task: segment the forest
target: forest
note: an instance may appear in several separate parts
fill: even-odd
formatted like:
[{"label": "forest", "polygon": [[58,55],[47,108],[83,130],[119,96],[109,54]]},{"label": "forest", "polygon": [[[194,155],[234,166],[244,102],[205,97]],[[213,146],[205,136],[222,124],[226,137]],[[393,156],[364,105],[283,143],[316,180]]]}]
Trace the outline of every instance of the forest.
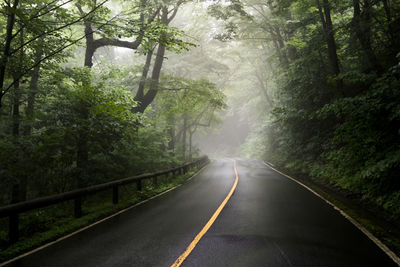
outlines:
[{"label": "forest", "polygon": [[215,4],[211,11],[214,16],[225,19],[227,30],[223,38],[235,38],[260,41],[257,48],[264,53],[265,58],[256,69],[254,75],[261,91],[265,94],[264,110],[259,110],[259,119],[252,123],[251,132],[241,150],[248,156],[262,158],[284,167],[295,173],[304,174],[313,178],[346,190],[356,197],[377,205],[397,219],[400,214],[400,93],[399,88],[400,60],[400,4],[396,1],[375,1],[365,0],[342,1],[316,0],[312,1],[268,1],[262,4],[250,1],[234,2],[227,7]]},{"label": "forest", "polygon": [[[180,29],[169,25],[176,15],[183,2],[135,1],[126,2],[110,1],[15,1],[2,3],[2,29],[1,42],[2,60],[0,73],[1,93],[1,139],[0,143],[1,185],[1,203],[6,204],[62,192],[136,174],[158,170],[190,160],[196,153],[192,140],[193,133],[216,122],[216,111],[225,107],[224,94],[211,82],[204,77],[192,78],[181,71],[160,72],[168,53],[180,53],[196,46]],[[120,63],[116,60],[112,49],[104,50],[109,47],[135,51],[131,54],[122,53]]]},{"label": "forest", "polygon": [[162,0],[6,0],[1,2],[0,28],[0,205],[20,202],[135,175],[174,167],[206,154],[212,157],[230,156],[253,158],[267,161],[290,171],[345,190],[354,196],[378,206],[394,219],[400,219],[400,3],[396,0],[212,0],[208,1]]}]

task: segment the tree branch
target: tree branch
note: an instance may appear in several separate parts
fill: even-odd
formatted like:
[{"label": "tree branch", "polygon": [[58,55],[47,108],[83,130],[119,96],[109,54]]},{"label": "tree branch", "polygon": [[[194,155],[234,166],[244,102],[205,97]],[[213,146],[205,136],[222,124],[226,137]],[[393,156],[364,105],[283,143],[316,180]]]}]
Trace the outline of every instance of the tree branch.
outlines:
[{"label": "tree branch", "polygon": [[[14,80],[6,89],[1,92],[0,93],[0,99],[10,90],[12,86],[30,71],[34,68],[39,65],[44,61],[50,58],[64,50],[69,47],[77,43],[83,39],[86,38],[87,34],[85,33],[83,36],[60,48],[54,51],[38,61],[30,67],[25,70],[20,76],[15,79]],[[104,26],[110,21],[111,21],[117,17],[119,15],[116,15],[108,21],[104,23],[105,24],[99,26],[97,30],[98,30],[100,29]],[[91,32],[88,34],[92,34],[97,31],[96,30]]]},{"label": "tree branch", "polygon": [[57,31],[61,30],[79,22],[83,20],[99,8],[107,2],[110,0],[104,0],[104,1],[94,8],[89,12],[83,16],[78,19],[64,25],[55,29],[51,30],[47,32],[44,32],[37,36],[31,39],[12,51],[10,54],[11,55],[15,53],[28,44],[44,36],[54,32]]},{"label": "tree branch", "polygon": [[40,9],[36,14],[36,15],[33,16],[29,19],[33,19],[38,18],[55,10],[73,1],[74,0],[69,0],[60,4],[61,5],[56,6],[53,8],[46,10],[44,13],[40,14],[41,11],[46,8],[52,4],[56,2],[58,2],[58,0],[56,0],[52,2]]},{"label": "tree branch", "polygon": [[99,38],[101,39],[94,40],[94,44],[95,48],[96,49],[100,47],[107,46],[114,46],[128,48],[133,49],[137,49],[140,44],[141,44],[141,40],[138,40],[139,38],[132,42],[130,41],[123,41],[118,39],[112,38]]}]

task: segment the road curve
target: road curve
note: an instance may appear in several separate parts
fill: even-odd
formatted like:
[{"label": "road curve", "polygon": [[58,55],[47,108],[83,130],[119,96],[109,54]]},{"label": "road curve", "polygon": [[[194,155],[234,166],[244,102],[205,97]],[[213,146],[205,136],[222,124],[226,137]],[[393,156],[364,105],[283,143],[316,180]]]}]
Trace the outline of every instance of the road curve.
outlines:
[{"label": "road curve", "polygon": [[[239,175],[239,182],[236,190],[212,226],[180,266],[352,266],[398,266],[369,239],[338,212],[322,200],[298,184],[272,170],[259,161],[237,159],[237,168]],[[54,266],[58,267],[71,266],[75,267],[90,266],[169,266],[181,255],[224,200],[232,187],[235,177],[232,159],[219,159],[213,161],[198,175],[184,185],[174,190],[53,245],[12,263],[6,266]]]},{"label": "road curve", "polygon": [[182,266],[319,266],[323,267],[334,266],[364,267],[369,266],[398,266],[385,253],[357,228],[346,219],[335,209],[303,187],[284,176],[280,175],[259,161],[251,160],[237,160],[237,168],[240,176],[239,184],[235,193],[211,229],[203,238]]}]

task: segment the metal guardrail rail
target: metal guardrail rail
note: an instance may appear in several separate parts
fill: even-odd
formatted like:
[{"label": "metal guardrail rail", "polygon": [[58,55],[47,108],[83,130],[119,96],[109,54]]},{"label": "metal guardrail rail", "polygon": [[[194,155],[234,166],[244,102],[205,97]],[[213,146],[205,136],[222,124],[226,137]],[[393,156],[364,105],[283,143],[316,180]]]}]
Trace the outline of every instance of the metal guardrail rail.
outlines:
[{"label": "metal guardrail rail", "polygon": [[113,204],[117,204],[119,200],[118,187],[127,184],[136,183],[137,190],[142,191],[142,180],[149,179],[153,179],[153,183],[156,187],[158,183],[157,177],[176,173],[183,174],[188,172],[190,168],[197,166],[198,167],[206,164],[209,160],[207,156],[204,156],[194,161],[175,168],[154,173],[144,174],[113,181],[70,191],[64,193],[48,196],[0,207],[0,218],[9,217],[9,242],[14,243],[19,240],[19,214],[25,212],[40,208],[46,207],[63,202],[71,200],[74,200],[74,214],[76,218],[82,217],[82,198],[86,196],[94,194],[101,191],[112,189],[112,200]]}]

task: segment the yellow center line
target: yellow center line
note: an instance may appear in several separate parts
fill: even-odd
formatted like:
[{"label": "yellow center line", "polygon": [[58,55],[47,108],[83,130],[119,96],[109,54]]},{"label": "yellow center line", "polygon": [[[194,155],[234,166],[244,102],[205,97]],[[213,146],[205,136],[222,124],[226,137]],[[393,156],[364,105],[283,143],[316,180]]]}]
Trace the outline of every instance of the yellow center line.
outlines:
[{"label": "yellow center line", "polygon": [[236,177],[233,185],[229,193],[210,219],[200,232],[197,235],[194,239],[186,249],[180,256],[171,266],[172,267],[176,267],[180,266],[193,250],[197,244],[209,229],[215,221],[233,194],[237,186],[239,178],[238,173],[236,167],[236,160],[234,160],[234,167],[235,177]]}]

